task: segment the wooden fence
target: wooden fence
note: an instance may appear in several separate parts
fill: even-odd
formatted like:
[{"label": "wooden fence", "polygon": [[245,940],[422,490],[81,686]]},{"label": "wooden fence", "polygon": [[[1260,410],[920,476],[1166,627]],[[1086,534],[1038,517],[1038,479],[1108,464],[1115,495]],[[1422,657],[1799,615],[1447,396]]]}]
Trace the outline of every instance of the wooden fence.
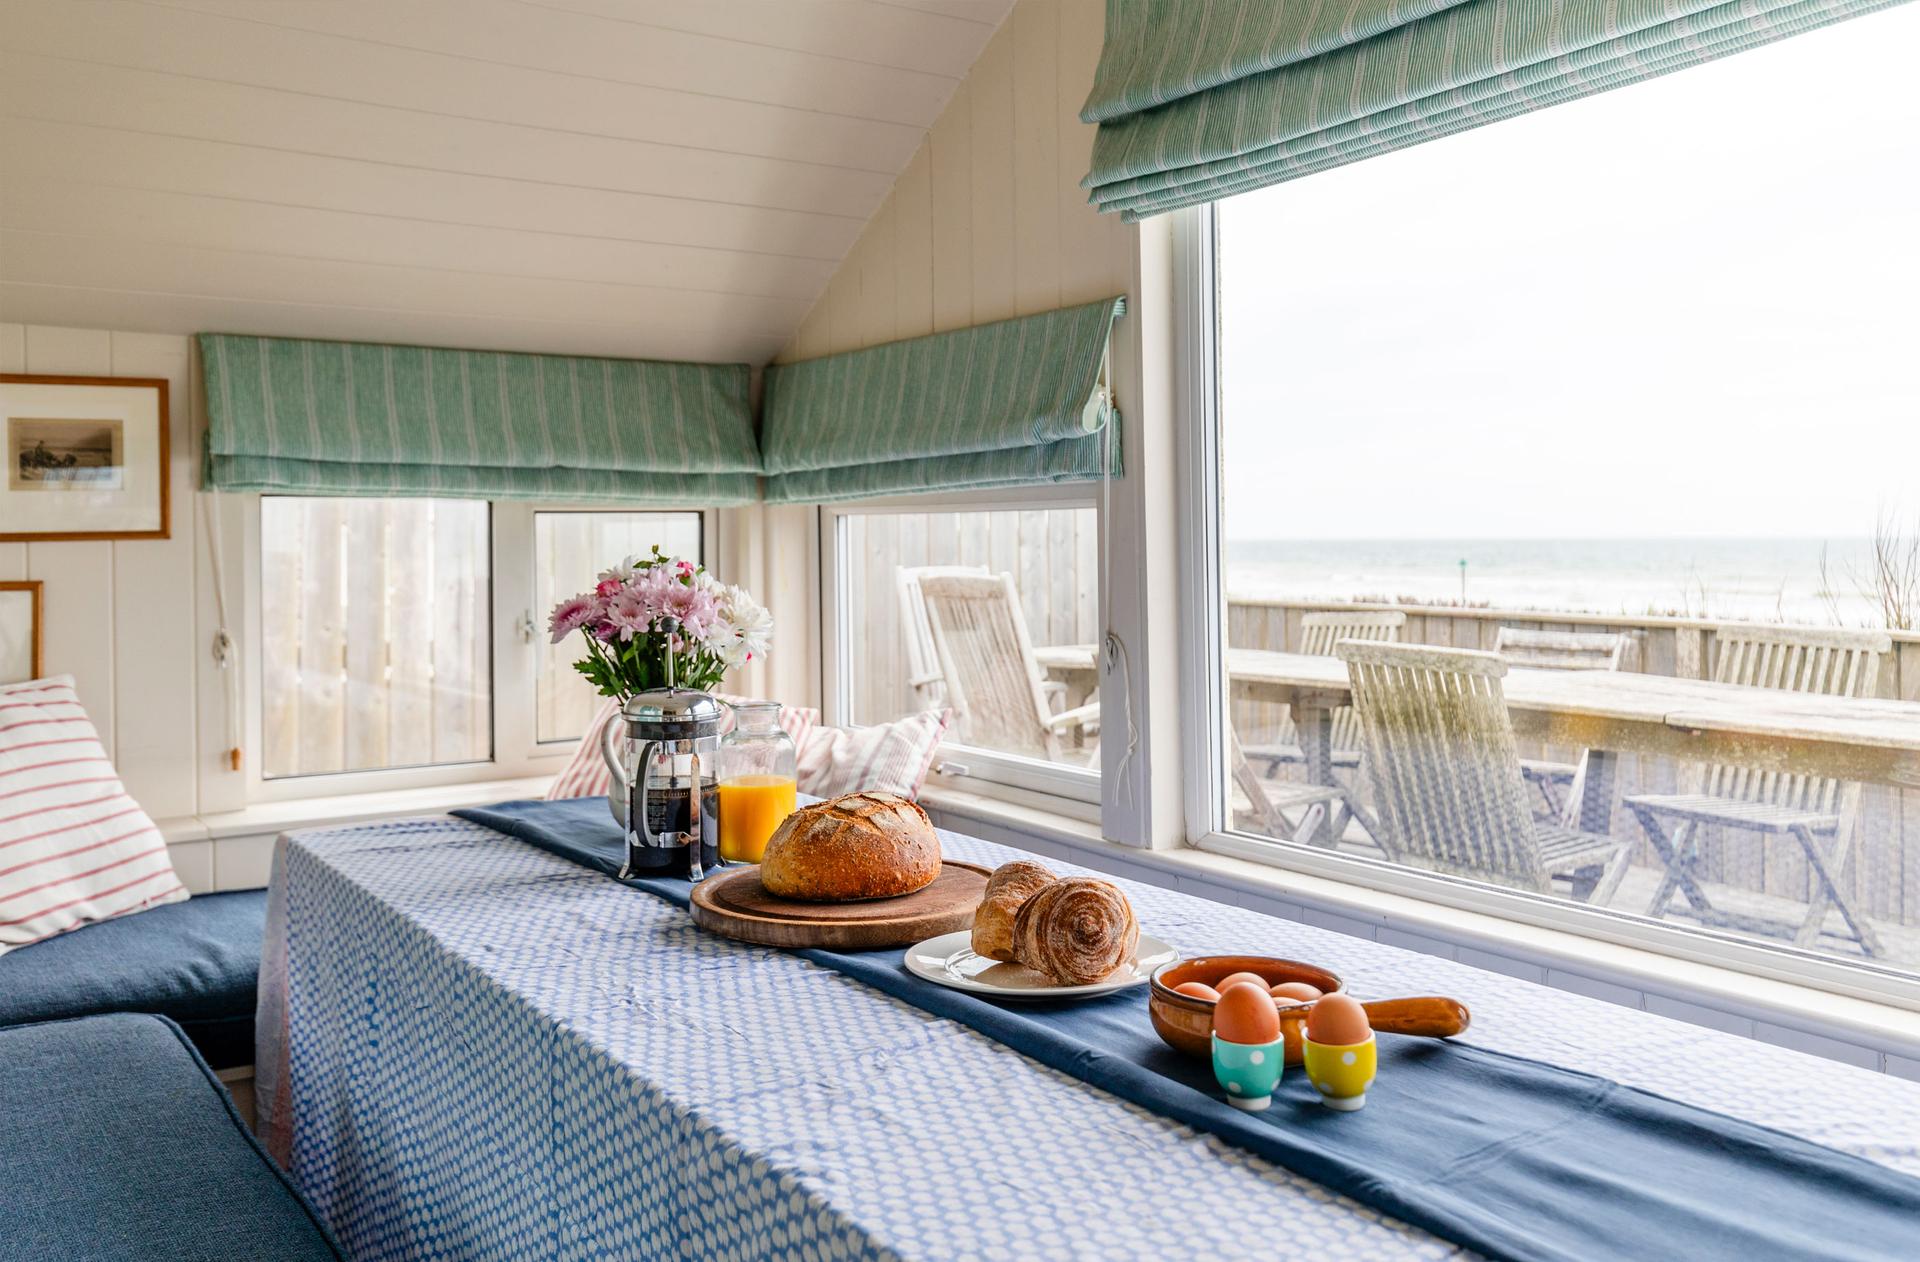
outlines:
[{"label": "wooden fence", "polygon": [[263,773],[270,777],[482,760],[492,751],[488,505],[419,499],[368,500],[267,497],[262,501],[262,585]]}]

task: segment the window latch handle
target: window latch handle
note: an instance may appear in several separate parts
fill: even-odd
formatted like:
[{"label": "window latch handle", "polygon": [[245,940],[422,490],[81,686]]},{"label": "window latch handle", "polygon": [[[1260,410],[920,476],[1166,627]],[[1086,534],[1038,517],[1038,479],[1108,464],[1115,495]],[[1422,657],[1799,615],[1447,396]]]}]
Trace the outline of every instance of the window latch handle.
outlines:
[{"label": "window latch handle", "polygon": [[524,642],[528,644],[534,644],[539,632],[531,611],[526,609],[519,620],[518,628]]}]

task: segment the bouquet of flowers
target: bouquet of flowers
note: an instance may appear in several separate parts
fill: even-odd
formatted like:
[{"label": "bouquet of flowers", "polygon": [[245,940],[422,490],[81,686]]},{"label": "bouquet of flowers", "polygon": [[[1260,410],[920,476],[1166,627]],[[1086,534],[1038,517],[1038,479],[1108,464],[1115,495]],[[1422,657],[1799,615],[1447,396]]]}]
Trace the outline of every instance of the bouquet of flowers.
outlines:
[{"label": "bouquet of flowers", "polygon": [[669,658],[674,683],[681,687],[711,691],[728,671],[767,653],[772,635],[772,616],[741,587],[721,584],[694,562],[664,555],[656,545],[649,558],[632,557],[601,573],[593,589],[558,603],[550,615],[551,642],[559,644],[577,630],[584,636],[589,654],[575,665],[602,695],[626,700],[636,693],[667,687]]}]

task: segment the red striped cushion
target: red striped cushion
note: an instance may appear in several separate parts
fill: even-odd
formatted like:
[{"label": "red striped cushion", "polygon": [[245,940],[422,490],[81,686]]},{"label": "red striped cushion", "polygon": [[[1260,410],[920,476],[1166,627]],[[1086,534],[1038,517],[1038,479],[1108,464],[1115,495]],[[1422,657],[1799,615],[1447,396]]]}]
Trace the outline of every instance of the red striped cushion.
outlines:
[{"label": "red striped cushion", "polygon": [[892,722],[853,728],[818,727],[799,748],[799,791],[824,798],[857,791],[890,792],[909,799],[916,799],[935,758],[952,711],[929,710]]},{"label": "red striped cushion", "polygon": [[[608,699],[590,722],[586,733],[567,765],[555,778],[546,795],[549,800],[605,795],[610,786],[610,776],[600,749],[602,729],[620,708],[618,699]],[[783,706],[778,721],[794,742],[797,750],[804,747],[808,733],[819,723],[820,711],[806,707]],[[741,703],[752,699],[722,694],[715,694],[722,702]]]},{"label": "red striped cushion", "polygon": [[164,840],[146,813],[126,794],[74,690],[71,676],[0,686],[0,954],[88,923],[188,898],[172,866]]}]

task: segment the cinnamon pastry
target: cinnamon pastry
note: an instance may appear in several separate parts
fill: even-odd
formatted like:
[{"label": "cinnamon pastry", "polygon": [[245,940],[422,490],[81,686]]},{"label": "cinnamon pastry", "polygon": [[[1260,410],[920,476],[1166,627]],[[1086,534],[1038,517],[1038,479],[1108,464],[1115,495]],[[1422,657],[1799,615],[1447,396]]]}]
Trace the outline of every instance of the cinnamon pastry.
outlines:
[{"label": "cinnamon pastry", "polygon": [[1028,861],[1014,861],[994,870],[986,886],[983,901],[975,915],[971,941],[972,949],[983,957],[1003,962],[1015,962],[1014,921],[1019,909],[1031,895],[1057,879],[1041,864]]},{"label": "cinnamon pastry", "polygon": [[1014,944],[1018,961],[1066,986],[1099,982],[1133,959],[1139,936],[1138,920],[1123,892],[1111,883],[1092,878],[1066,878],[1045,885],[1021,904],[1015,919]]}]

